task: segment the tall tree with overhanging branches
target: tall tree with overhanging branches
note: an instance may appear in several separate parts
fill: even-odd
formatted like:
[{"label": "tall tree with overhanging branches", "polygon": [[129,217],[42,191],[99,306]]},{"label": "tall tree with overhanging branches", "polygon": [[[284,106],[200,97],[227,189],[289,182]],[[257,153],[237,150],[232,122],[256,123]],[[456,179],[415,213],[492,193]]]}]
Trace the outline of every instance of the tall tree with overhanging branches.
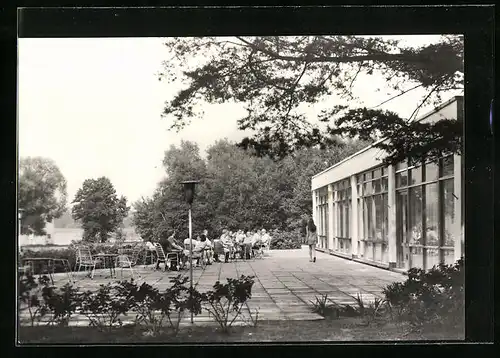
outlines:
[{"label": "tall tree with overhanging branches", "polygon": [[[440,42],[420,47],[408,47],[395,40],[373,37],[346,36],[238,37],[169,38],[165,43],[174,56],[164,62],[164,69],[158,79],[186,85],[174,97],[166,101],[163,113],[171,122],[171,129],[181,130],[192,119],[203,115],[200,103],[242,102],[248,114],[237,122],[241,130],[252,129],[255,134],[242,140],[240,146],[254,149],[258,154],[281,158],[299,148],[310,147],[325,148],[335,144],[338,134],[373,141],[385,136],[388,140],[376,145],[388,153],[385,162],[396,162],[409,156],[414,160],[438,156],[445,152],[461,153],[462,123],[455,118],[445,118],[438,122],[425,124],[414,121],[421,107],[427,104],[438,104],[444,92],[463,89],[463,38],[459,36],[443,36]],[[348,100],[353,97],[353,86],[361,74],[370,75],[375,73],[382,74],[396,94],[374,108],[353,108],[333,102],[328,102],[333,94]],[[425,90],[424,97],[416,98],[413,113],[407,118],[379,109],[379,105],[411,92],[418,88]],[[313,104],[327,103],[315,122],[306,117],[303,104]]]}]

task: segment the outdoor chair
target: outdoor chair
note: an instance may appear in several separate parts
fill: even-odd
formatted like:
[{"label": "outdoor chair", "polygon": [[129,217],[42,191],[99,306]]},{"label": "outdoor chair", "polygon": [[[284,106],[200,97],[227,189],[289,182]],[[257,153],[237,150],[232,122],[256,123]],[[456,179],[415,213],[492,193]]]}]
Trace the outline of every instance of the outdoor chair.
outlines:
[{"label": "outdoor chair", "polygon": [[158,268],[160,263],[163,263],[165,267],[164,268],[165,272],[167,268],[167,259],[164,251],[162,246],[158,243],[155,243],[156,258],[156,262],[153,268],[155,270]]},{"label": "outdoor chair", "polygon": [[116,258],[116,262],[115,266],[116,268],[120,268],[121,276],[123,279],[123,270],[127,267],[130,271],[133,279],[135,279],[134,271],[133,266],[135,266],[135,263],[130,259],[128,255],[124,254],[119,254]]},{"label": "outdoor chair", "polygon": [[80,272],[81,268],[87,269],[87,268],[91,269],[89,276],[93,278],[96,266],[102,264],[101,260],[93,258],[91,252],[89,248],[85,246],[78,246],[77,249],[76,256],[75,271]]}]

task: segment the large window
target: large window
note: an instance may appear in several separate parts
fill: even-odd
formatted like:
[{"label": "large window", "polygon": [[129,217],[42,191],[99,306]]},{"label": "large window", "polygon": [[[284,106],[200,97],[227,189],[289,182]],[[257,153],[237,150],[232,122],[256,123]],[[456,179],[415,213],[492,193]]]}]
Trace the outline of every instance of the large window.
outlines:
[{"label": "large window", "polygon": [[386,168],[381,167],[357,175],[357,185],[360,209],[359,210],[359,219],[362,223],[360,225],[359,236],[362,243],[360,253],[365,259],[380,262],[388,262],[388,249],[387,245],[388,237],[388,178]]},{"label": "large window", "polygon": [[328,240],[327,241],[328,233],[328,191],[327,187],[323,187],[316,191],[316,197],[317,219],[317,225],[318,229],[319,243],[318,243],[321,248],[327,248]]},{"label": "large window", "polygon": [[336,209],[336,235],[338,244],[335,250],[345,253],[351,253],[351,235],[350,231],[351,217],[351,198],[352,194],[350,182],[350,179],[348,178],[334,184],[334,197]]},{"label": "large window", "polygon": [[411,267],[417,267],[427,269],[442,262],[453,263],[454,259],[454,238],[452,232],[454,220],[454,198],[453,189],[454,185],[453,174],[453,156],[447,156],[434,163],[430,162],[423,165],[408,167],[406,161],[396,165],[396,185],[398,196],[406,199],[405,203],[398,201],[397,211],[404,210],[404,207],[408,206],[408,224],[405,228],[397,227],[402,236],[404,246],[408,248],[407,258]]}]

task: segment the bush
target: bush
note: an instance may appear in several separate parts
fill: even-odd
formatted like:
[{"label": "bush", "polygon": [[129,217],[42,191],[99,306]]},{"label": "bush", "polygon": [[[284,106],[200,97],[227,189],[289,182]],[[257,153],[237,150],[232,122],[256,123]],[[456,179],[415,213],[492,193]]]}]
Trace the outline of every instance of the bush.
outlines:
[{"label": "bush", "polygon": [[[69,263],[72,270],[74,269],[76,260],[75,252],[69,248],[67,249],[35,251],[29,250],[24,250],[20,256],[20,260],[27,258],[33,258],[48,257],[58,259],[66,259]],[[39,273],[44,269],[46,269],[46,263],[42,262],[33,262],[34,268],[35,273]],[[54,265],[55,265],[54,272],[57,273],[61,272],[65,272],[65,269],[61,262],[56,261]]]},{"label": "bush", "polygon": [[[251,298],[251,290],[254,283],[254,276],[242,276],[238,279],[232,279],[228,278],[226,284],[221,284],[218,280],[214,285],[212,291],[202,294],[201,301],[208,303],[205,309],[211,314],[225,333],[228,333],[229,329],[238,316],[239,317],[244,304]],[[256,325],[256,320],[252,319]]]},{"label": "bush", "polygon": [[315,302],[311,301],[310,301],[312,305],[312,312],[316,313],[324,317],[329,318],[333,318],[335,319],[339,317],[339,309],[328,301],[328,295],[324,295],[320,297],[315,297],[316,301]]},{"label": "bush", "polygon": [[46,276],[40,276],[37,282],[32,274],[30,274],[21,277],[18,286],[18,298],[20,302],[20,309],[24,308],[28,310],[30,318],[31,326],[38,325],[43,317],[50,311],[50,308],[46,305],[44,301],[40,299],[43,291],[48,286],[50,279]]},{"label": "bush", "polygon": [[174,333],[178,332],[180,323],[183,316],[186,311],[192,312],[196,315],[201,313],[201,306],[202,296],[197,290],[185,287],[189,277],[183,277],[179,275],[169,280],[173,285],[162,292],[148,284],[144,283],[139,287],[132,282],[122,281],[117,287],[120,297],[126,297],[126,301],[130,301],[129,308],[136,312],[136,324],[143,324],[150,328],[154,335],[160,333],[164,321],[166,317],[168,322]]},{"label": "bush", "polygon": [[80,297],[81,301],[80,308],[81,313],[89,319],[90,325],[99,329],[100,330],[108,330],[113,327],[122,325],[121,316],[126,315],[133,306],[134,300],[128,293],[121,290],[121,285],[113,286],[109,283],[105,285],[101,285],[97,291],[85,291]]},{"label": "bush", "polygon": [[[19,257],[21,261],[25,258],[33,258],[48,257],[56,259],[65,259],[69,262],[71,270],[75,270],[76,258],[76,247],[79,243],[73,243],[66,249],[54,249],[37,251],[29,250],[23,250]],[[91,254],[94,255],[103,252],[115,254],[118,254],[119,248],[132,249],[136,244],[127,244],[123,245],[106,243],[94,243],[86,245],[91,249]],[[46,269],[46,262],[34,262],[34,270],[36,274]],[[61,262],[55,260],[54,265],[54,272],[57,273],[65,272],[65,268]]]},{"label": "bush", "polygon": [[52,317],[48,324],[56,324],[60,326],[67,326],[70,319],[80,306],[81,302],[80,295],[77,289],[70,284],[65,284],[61,289],[56,289],[55,287],[49,286],[44,287],[42,291],[42,296],[47,307],[52,314]]},{"label": "bush", "polygon": [[407,281],[401,283],[397,282],[387,286],[383,292],[387,301],[392,309],[396,312],[398,319],[409,320],[412,324],[417,325],[427,322],[436,321],[446,322],[455,326],[458,324],[463,324],[464,316],[464,260],[462,259],[453,265],[448,265],[442,264],[427,271],[415,268],[409,269]]},{"label": "bush", "polygon": [[290,249],[300,249],[302,240],[299,231],[287,232],[277,231],[272,232],[272,240],[271,238],[270,248],[279,250]]}]

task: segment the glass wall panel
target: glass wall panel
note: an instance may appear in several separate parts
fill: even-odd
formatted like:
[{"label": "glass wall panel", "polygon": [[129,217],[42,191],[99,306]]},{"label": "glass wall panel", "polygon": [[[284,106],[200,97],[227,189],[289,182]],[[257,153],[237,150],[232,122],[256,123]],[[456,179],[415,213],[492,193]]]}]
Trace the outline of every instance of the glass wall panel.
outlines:
[{"label": "glass wall panel", "polygon": [[426,224],[425,226],[426,230],[425,245],[430,246],[440,246],[439,233],[439,190],[438,183],[431,184],[425,185],[425,210]]},{"label": "glass wall panel", "polygon": [[454,179],[447,179],[442,182],[443,188],[443,213],[444,221],[443,225],[444,239],[443,245],[447,247],[454,247],[453,224],[454,226]]},{"label": "glass wall panel", "polygon": [[439,176],[439,167],[437,163],[427,163],[425,166],[425,181],[433,181],[438,180]]},{"label": "glass wall panel", "polygon": [[396,174],[396,186],[399,187],[404,187],[408,185],[408,175],[407,171],[405,171]]},{"label": "glass wall panel", "polygon": [[422,182],[422,167],[417,167],[409,170],[409,185],[414,185]]},{"label": "glass wall panel", "polygon": [[440,161],[440,176],[442,177],[449,176],[453,176],[454,174],[454,157],[452,156],[447,156],[449,157],[442,158]]},{"label": "glass wall panel", "polygon": [[[454,188],[453,169],[454,156],[449,156],[434,163],[427,163],[423,166],[406,169],[401,165],[402,171],[396,173],[396,183],[398,204],[396,208],[397,222],[398,258],[398,267],[404,267],[408,266],[428,269],[442,262],[447,263],[454,263],[454,203],[455,197],[453,193]],[[400,212],[408,205],[408,220],[404,217],[405,213]],[[400,245],[405,242],[409,244],[408,249]],[[403,227],[407,221],[407,229]],[[404,192],[408,192],[407,197]],[[388,227],[384,226],[384,230]]]},{"label": "glass wall panel", "polygon": [[413,187],[415,188],[410,188],[409,193],[410,219],[410,233],[411,237],[410,244],[413,245],[423,245],[422,224],[422,191],[421,187]]}]

